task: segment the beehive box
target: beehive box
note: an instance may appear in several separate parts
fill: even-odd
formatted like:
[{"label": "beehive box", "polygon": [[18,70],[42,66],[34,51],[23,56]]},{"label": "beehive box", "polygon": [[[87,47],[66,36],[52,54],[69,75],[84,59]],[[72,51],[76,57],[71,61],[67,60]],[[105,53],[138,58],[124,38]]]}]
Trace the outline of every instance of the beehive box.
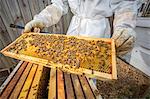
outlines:
[{"label": "beehive box", "polygon": [[114,40],[112,39],[96,38],[78,37],[65,35],[55,34],[50,34],[30,33],[25,33],[18,38],[12,43],[1,51],[4,55],[21,60],[30,62],[43,65],[47,67],[54,68],[58,68],[64,71],[72,73],[86,75],[90,77],[94,78],[103,79],[101,78],[110,79],[117,79],[116,65],[115,48]]}]

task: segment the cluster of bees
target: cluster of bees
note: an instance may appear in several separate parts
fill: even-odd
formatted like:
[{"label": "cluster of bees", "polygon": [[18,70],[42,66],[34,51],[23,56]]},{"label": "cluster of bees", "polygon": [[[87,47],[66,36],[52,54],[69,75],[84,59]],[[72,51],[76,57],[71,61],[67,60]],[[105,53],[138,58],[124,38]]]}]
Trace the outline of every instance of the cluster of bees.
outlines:
[{"label": "cluster of bees", "polygon": [[19,51],[24,50],[26,51],[27,49],[27,44],[28,42],[26,40],[22,39],[20,40],[10,47],[9,50],[10,52],[19,53]]},{"label": "cluster of bees", "polygon": [[[99,41],[91,40],[80,39],[73,37],[60,36],[50,35],[40,35],[30,34],[32,35],[27,35],[27,36],[22,39],[24,39],[22,42],[27,38],[32,38],[24,43],[30,43],[27,45],[31,46],[34,46],[36,49],[34,53],[36,53],[37,57],[46,59],[55,63],[59,63],[71,66],[71,67],[80,68],[78,67],[89,69],[107,73],[111,73],[111,44],[100,40]],[[19,51],[18,46],[17,48],[18,44],[15,48],[18,52]],[[21,49],[26,48],[25,46],[21,46],[20,45]],[[17,43],[20,44],[20,43],[21,42]]]}]

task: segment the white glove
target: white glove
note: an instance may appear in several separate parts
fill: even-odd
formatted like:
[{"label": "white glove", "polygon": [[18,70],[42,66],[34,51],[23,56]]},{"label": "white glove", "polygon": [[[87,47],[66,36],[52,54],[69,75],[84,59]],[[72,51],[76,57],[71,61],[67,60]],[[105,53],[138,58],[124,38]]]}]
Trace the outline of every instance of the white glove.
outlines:
[{"label": "white glove", "polygon": [[45,26],[44,22],[43,22],[40,20],[33,20],[29,22],[25,25],[25,29],[24,32],[26,33],[31,32],[31,29],[37,28],[41,29],[40,30],[44,28]]},{"label": "white glove", "polygon": [[117,55],[121,56],[124,55],[130,51],[131,51],[134,45],[135,39],[136,39],[136,35],[133,29],[131,28],[118,28],[114,30],[114,33],[112,37],[115,41],[116,46],[117,50]]}]

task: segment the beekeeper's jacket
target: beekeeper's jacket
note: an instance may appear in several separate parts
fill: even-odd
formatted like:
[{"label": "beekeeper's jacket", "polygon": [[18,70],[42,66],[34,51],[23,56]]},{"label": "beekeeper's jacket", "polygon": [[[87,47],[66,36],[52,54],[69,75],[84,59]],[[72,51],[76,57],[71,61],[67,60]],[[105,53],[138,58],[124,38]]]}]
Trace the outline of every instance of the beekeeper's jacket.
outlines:
[{"label": "beekeeper's jacket", "polygon": [[63,15],[64,15],[68,12],[68,8],[70,7],[73,14],[73,16],[69,27],[67,33],[68,35],[72,35],[85,36],[99,38],[109,38],[110,36],[110,27],[109,22],[107,17],[109,17],[113,15],[113,12],[115,17],[114,20],[114,28],[119,27],[125,27],[134,28],[136,24],[137,5],[138,1],[136,0],[52,0],[52,4],[48,6],[41,12],[37,15],[34,16],[34,19],[37,20],[42,20],[46,25],[46,27],[53,26],[51,25],[57,24],[57,23]]}]

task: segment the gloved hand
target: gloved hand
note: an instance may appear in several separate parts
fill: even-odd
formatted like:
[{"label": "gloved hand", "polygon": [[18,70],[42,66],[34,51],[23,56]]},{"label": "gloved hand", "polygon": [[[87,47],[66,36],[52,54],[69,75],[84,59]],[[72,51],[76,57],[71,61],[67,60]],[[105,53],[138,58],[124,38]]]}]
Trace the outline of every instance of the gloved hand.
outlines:
[{"label": "gloved hand", "polygon": [[25,25],[25,29],[24,32],[26,33],[31,32],[31,30],[35,28],[39,28],[40,30],[44,28],[45,26],[44,22],[43,22],[40,20],[33,20],[29,22]]},{"label": "gloved hand", "polygon": [[133,48],[136,37],[136,35],[133,29],[129,28],[118,28],[114,30],[114,33],[112,37],[115,41],[116,46],[117,50],[117,55],[120,56],[124,55],[129,52]]}]

